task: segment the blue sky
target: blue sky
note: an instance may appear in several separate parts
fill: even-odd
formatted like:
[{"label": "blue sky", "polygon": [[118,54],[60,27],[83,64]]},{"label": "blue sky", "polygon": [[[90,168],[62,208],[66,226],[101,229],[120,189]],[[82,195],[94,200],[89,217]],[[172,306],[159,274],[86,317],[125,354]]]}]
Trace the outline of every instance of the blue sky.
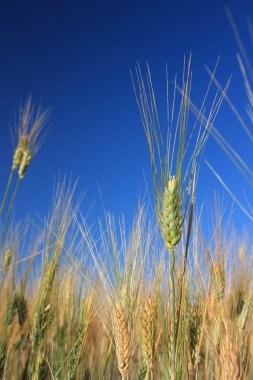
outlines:
[{"label": "blue sky", "polygon": [[[0,135],[1,145],[0,152],[1,192],[7,179],[13,153],[9,129],[20,101],[32,91],[35,100],[41,100],[45,106],[52,107],[51,134],[32,163],[19,191],[14,210],[18,218],[37,213],[42,216],[46,214],[51,202],[53,185],[59,174],[69,173],[74,178],[79,178],[78,192],[83,192],[88,186],[88,191],[83,203],[83,212],[88,209],[91,202],[96,201],[93,211],[94,218],[102,213],[97,183],[100,187],[105,208],[119,216],[123,213],[130,222],[140,193],[144,186],[144,173],[149,185],[151,177],[148,150],[133,91],[130,74],[137,61],[144,67],[146,60],[150,65],[155,86],[158,90],[158,100],[162,101],[166,61],[172,78],[177,71],[181,75],[184,54],[192,53],[192,98],[199,105],[207,87],[208,77],[203,64],[213,67],[218,57],[221,56],[217,76],[224,85],[231,74],[232,78],[229,94],[240,111],[244,112],[247,99],[235,56],[237,48],[224,8],[225,4],[229,5],[242,36],[247,42],[246,15],[253,15],[253,6],[251,1],[170,1],[53,1],[0,1]],[[247,159],[251,159],[252,148],[225,103],[217,119],[216,126]],[[209,140],[205,156],[224,177],[238,195],[242,186],[239,175],[214,141]],[[208,168],[203,164],[199,181],[198,202],[212,202],[215,189],[222,195],[223,190]],[[241,226],[247,225],[249,221],[239,213],[238,220]]]}]

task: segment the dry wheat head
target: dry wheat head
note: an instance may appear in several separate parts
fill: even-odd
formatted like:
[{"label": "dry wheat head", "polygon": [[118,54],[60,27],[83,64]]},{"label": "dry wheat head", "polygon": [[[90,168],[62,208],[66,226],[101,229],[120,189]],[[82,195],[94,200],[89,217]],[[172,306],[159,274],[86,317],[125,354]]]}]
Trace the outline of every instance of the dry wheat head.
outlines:
[{"label": "dry wheat head", "polygon": [[28,139],[26,136],[20,136],[17,147],[16,148],[13,156],[13,160],[12,171],[17,170],[21,162],[24,151],[25,151]]},{"label": "dry wheat head", "polygon": [[120,302],[116,302],[114,309],[113,316],[113,320],[114,334],[116,346],[116,353],[118,361],[118,368],[123,380],[126,376],[128,371],[130,360],[130,334],[128,329],[128,325],[126,320],[123,306]]},{"label": "dry wheat head", "polygon": [[240,362],[239,357],[237,346],[237,342],[234,336],[232,336],[228,331],[226,335],[222,340],[221,345],[221,361],[222,379],[225,380],[231,379],[232,380],[241,380]]},{"label": "dry wheat head", "polygon": [[224,265],[221,264],[223,263],[217,262],[212,264],[212,283],[214,290],[216,296],[219,301],[221,301],[224,299],[225,291],[226,277]]},{"label": "dry wheat head", "polygon": [[143,349],[149,368],[152,369],[153,365],[154,357],[155,343],[155,339],[156,309],[154,303],[151,298],[152,297],[148,297],[145,302],[142,309],[141,316],[141,338]]}]

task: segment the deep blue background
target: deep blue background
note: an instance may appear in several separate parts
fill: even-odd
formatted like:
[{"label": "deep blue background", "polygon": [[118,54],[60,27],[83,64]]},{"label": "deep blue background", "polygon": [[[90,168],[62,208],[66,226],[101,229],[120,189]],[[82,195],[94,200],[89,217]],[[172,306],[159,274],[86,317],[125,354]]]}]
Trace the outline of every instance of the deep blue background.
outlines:
[{"label": "deep blue background", "polygon": [[[34,98],[53,108],[51,120],[52,132],[31,165],[18,194],[15,207],[16,218],[34,214],[45,215],[51,202],[53,183],[60,173],[71,173],[73,178],[79,177],[78,191],[82,192],[88,187],[88,191],[83,203],[83,214],[88,209],[91,202],[96,201],[91,216],[96,217],[102,213],[97,183],[100,187],[105,208],[119,216],[124,212],[128,224],[137,205],[138,196],[145,186],[144,174],[149,185],[151,177],[148,150],[133,91],[130,74],[137,61],[144,66],[147,59],[151,67],[155,86],[158,90],[158,100],[164,101],[165,65],[167,61],[172,80],[176,71],[181,75],[184,54],[188,55],[192,51],[193,65],[192,99],[200,105],[209,79],[203,64],[213,67],[219,55],[221,56],[217,75],[223,86],[232,73],[232,79],[229,94],[242,114],[247,101],[242,80],[235,57],[237,46],[224,9],[225,4],[229,5],[242,36],[251,55],[246,26],[246,15],[253,15],[252,1],[171,1],[53,1],[16,1],[0,1],[0,168],[2,193],[8,176],[13,152],[9,130],[20,101],[32,91]],[[216,126],[245,157],[252,162],[252,148],[225,103],[217,119]],[[205,156],[222,175],[239,197],[243,184],[238,173],[214,141],[209,140]],[[215,188],[221,195],[223,190],[208,168],[203,163],[198,190],[198,204],[212,202]],[[249,221],[238,212],[237,222],[242,229]]]}]

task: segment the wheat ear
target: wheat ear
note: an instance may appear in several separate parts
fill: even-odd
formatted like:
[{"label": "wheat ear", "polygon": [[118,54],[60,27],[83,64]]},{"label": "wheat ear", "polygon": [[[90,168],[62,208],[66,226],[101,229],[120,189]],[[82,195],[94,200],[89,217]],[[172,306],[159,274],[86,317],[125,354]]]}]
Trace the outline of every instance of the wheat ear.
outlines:
[{"label": "wheat ear", "polygon": [[32,155],[30,150],[27,149],[23,151],[22,157],[21,159],[19,168],[18,173],[20,179],[23,179],[26,172],[31,161]]},{"label": "wheat ear", "polygon": [[221,301],[224,299],[225,291],[225,283],[226,281],[224,264],[223,266],[222,263],[218,262],[217,263],[213,263],[212,268],[212,281],[215,294],[218,300]]},{"label": "wheat ear", "polygon": [[141,314],[141,338],[143,349],[149,370],[152,372],[154,359],[155,343],[156,313],[156,309],[154,303],[150,297],[148,297],[145,302]]},{"label": "wheat ear", "polygon": [[113,315],[114,334],[116,346],[116,352],[118,363],[118,368],[123,380],[126,378],[129,367],[130,359],[130,334],[128,329],[128,325],[126,320],[123,306],[120,302],[116,302]]},{"label": "wheat ear", "polygon": [[172,252],[180,240],[182,233],[182,220],[180,210],[180,200],[178,192],[178,181],[176,176],[172,176],[169,180],[165,189],[163,197],[162,209],[161,218],[161,228],[164,240],[169,250]]},{"label": "wheat ear", "polygon": [[233,340],[231,335],[227,333],[222,342],[221,347],[221,360],[222,376],[222,380],[228,380],[226,379],[236,380],[240,380],[242,379],[240,373],[240,364],[239,355],[237,347],[237,343],[235,339],[234,338]]},{"label": "wheat ear", "polygon": [[28,139],[26,136],[20,136],[20,138],[18,142],[18,144],[16,148],[13,156],[13,160],[12,171],[17,170],[20,165],[24,151],[25,151]]}]

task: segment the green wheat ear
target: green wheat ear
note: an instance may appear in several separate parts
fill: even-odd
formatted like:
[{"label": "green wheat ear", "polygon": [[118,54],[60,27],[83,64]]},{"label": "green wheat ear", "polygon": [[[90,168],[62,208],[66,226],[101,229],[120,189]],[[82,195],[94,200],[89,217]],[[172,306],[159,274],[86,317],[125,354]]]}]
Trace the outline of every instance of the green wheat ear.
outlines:
[{"label": "green wheat ear", "polygon": [[173,251],[175,247],[179,242],[181,238],[182,234],[182,219],[180,209],[180,200],[178,192],[178,181],[176,176],[172,176],[169,180],[165,188],[163,196],[161,216],[161,229],[164,240],[169,250]]}]

